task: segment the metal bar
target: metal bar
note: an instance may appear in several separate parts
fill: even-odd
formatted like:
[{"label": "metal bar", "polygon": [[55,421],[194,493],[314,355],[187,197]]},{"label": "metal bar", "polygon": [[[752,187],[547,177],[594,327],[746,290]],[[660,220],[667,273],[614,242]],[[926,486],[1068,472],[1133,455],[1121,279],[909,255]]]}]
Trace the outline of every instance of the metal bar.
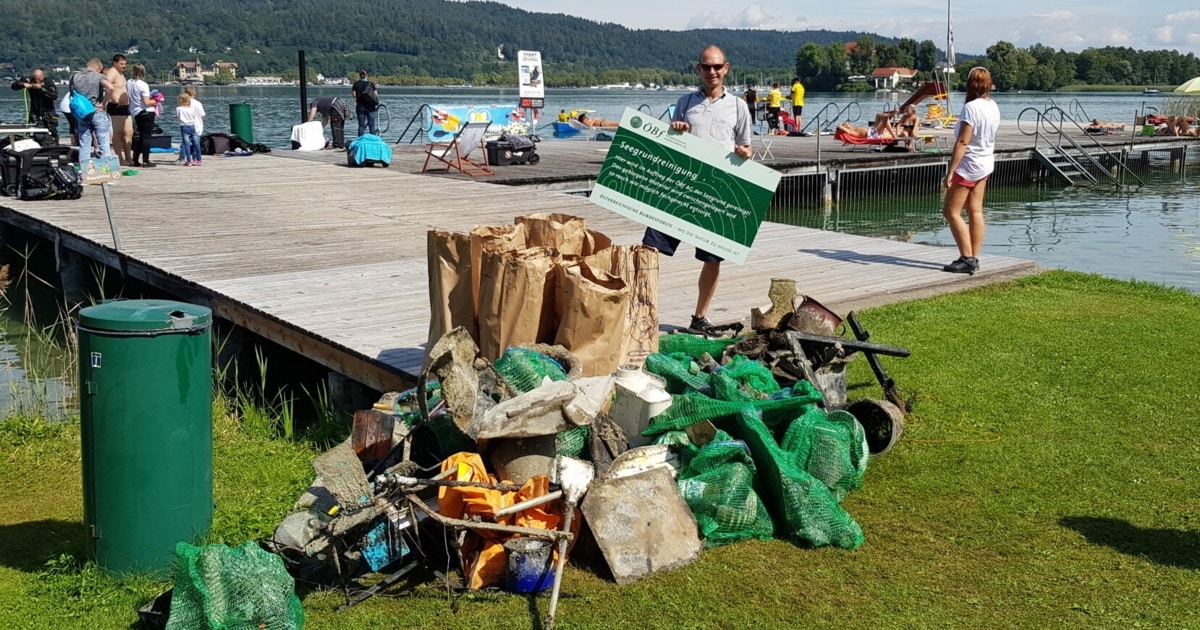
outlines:
[{"label": "metal bar", "polygon": [[561,498],[563,494],[561,490],[559,490],[527,500],[506,508],[501,509],[494,514],[493,518],[497,519],[529,509]]},{"label": "metal bar", "polygon": [[555,530],[503,525],[494,523],[470,521],[448,517],[431,510],[421,502],[410,498],[410,502],[433,519],[446,526],[467,529],[477,529],[510,533],[544,538],[573,540],[573,536],[569,531],[563,532]]},{"label": "metal bar", "polygon": [[[907,408],[896,387],[894,381],[885,371],[875,353],[866,351],[867,360],[888,401],[893,403],[902,413],[907,414]],[[868,332],[862,328],[857,319],[855,311],[851,311],[846,319],[853,333],[859,341],[867,341],[870,336]]]},{"label": "metal bar", "polygon": [[853,351],[869,351],[890,356],[907,357],[911,355],[911,351],[906,348],[895,346],[890,346],[854,340],[841,337],[818,335],[789,330],[786,335],[793,336],[799,340],[831,346],[839,344],[845,349]]}]

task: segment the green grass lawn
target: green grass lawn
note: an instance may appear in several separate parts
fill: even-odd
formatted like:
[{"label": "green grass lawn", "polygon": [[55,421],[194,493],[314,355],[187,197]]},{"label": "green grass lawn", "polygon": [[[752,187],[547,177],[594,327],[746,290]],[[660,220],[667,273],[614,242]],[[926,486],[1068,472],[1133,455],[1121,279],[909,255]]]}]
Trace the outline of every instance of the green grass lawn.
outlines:
[{"label": "green grass lawn", "polygon": [[[860,319],[878,342],[911,347],[911,358],[883,360],[903,390],[917,400],[903,438],[890,453],[871,462],[862,489],[851,493],[843,504],[862,526],[867,542],[855,551],[804,548],[780,541],[740,543],[707,551],[692,565],[621,588],[582,569],[567,569],[558,616],[562,628],[1200,628],[1200,343],[1200,296],[1185,292],[1064,272],[1053,272],[1007,284],[863,312]],[[134,610],[167,587],[145,579],[114,580],[82,562],[78,430],[24,421],[0,423],[0,486],[4,493],[0,522],[0,617],[8,628],[127,629],[136,617]],[[217,512],[212,539],[229,543],[267,536],[309,480],[312,447],[250,436],[230,419],[217,422],[216,467]],[[451,595],[431,584],[375,598],[342,614],[333,611],[343,601],[339,590],[309,593],[303,602],[311,628],[536,628],[548,601],[499,594]],[[851,397],[882,397],[864,360],[849,370]]]}]

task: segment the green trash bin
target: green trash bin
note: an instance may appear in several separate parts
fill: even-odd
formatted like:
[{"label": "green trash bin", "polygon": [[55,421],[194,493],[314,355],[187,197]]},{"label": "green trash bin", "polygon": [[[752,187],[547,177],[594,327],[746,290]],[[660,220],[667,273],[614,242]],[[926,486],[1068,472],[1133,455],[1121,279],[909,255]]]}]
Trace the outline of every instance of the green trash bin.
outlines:
[{"label": "green trash bin", "polygon": [[165,300],[125,300],[100,303],[80,310],[78,329],[85,539],[88,558],[113,573],[165,573],[171,566],[177,541],[195,542],[207,532],[212,520],[212,391],[211,310],[205,307]]},{"label": "green trash bin", "polygon": [[240,137],[247,142],[254,143],[254,139],[252,125],[252,111],[250,103],[229,103],[230,119],[230,128],[232,133]]}]

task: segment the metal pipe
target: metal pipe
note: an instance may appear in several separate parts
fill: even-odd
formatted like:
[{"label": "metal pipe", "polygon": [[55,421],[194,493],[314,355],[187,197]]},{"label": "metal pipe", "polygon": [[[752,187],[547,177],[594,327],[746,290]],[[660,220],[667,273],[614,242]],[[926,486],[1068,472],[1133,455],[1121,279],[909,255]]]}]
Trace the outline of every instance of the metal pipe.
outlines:
[{"label": "metal pipe", "polygon": [[305,54],[305,50],[298,50],[298,55],[300,98],[301,113],[300,124],[307,122],[308,110],[307,87],[307,74]]},{"label": "metal pipe", "polygon": [[553,501],[562,497],[562,490],[552,492],[530,499],[506,508],[501,509],[494,514],[494,519],[499,519],[509,515],[518,513],[527,509]]},{"label": "metal pipe", "polygon": [[466,529],[476,529],[502,532],[569,541],[574,538],[570,531],[561,531],[546,529],[504,525],[479,521],[469,521],[445,516],[431,510],[419,500],[409,499],[412,504],[435,520],[444,525]]}]

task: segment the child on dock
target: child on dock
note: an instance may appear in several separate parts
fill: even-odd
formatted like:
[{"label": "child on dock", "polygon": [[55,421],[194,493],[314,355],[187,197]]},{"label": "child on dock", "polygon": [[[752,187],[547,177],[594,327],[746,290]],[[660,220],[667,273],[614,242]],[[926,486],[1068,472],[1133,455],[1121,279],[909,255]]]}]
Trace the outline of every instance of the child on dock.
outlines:
[{"label": "child on dock", "polygon": [[181,137],[180,158],[183,162],[183,166],[201,166],[201,158],[199,138],[197,127],[200,117],[198,113],[194,108],[191,97],[185,92],[179,95],[176,113],[180,126]]}]

